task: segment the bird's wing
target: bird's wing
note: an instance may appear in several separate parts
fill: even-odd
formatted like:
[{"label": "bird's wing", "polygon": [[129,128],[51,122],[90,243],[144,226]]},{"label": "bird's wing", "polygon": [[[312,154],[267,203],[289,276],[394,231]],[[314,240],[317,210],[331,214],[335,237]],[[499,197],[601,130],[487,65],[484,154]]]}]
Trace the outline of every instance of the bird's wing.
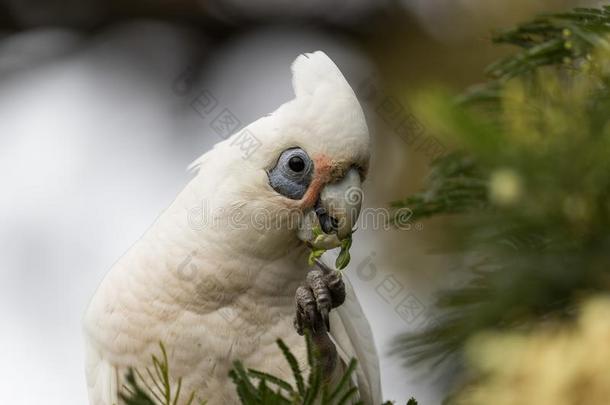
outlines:
[{"label": "bird's wing", "polygon": [[118,398],[119,374],[117,368],[108,361],[104,359],[100,352],[87,342],[86,353],[86,374],[89,398],[90,405],[111,405],[118,404]]},{"label": "bird's wing", "polygon": [[381,404],[382,400],[379,365],[379,361],[370,326],[363,312],[359,302],[348,279],[343,277],[346,288],[346,298],[344,304],[333,310],[329,316],[330,320],[330,333],[336,344],[339,355],[346,364],[354,357],[358,362],[356,373],[358,387],[361,399],[365,404],[377,405]]},{"label": "bird's wing", "polygon": [[[158,252],[162,249],[153,249],[144,238],[139,241],[117,262],[106,276],[98,288],[86,311],[83,321],[85,338],[86,374],[90,401],[90,405],[112,405],[119,404],[118,397],[119,392],[123,392],[123,383],[129,367],[141,367],[148,364],[146,355],[155,344],[161,340],[158,326],[160,322],[157,315],[163,311],[147,310],[153,300],[148,298],[147,293],[151,288],[154,271],[167,263],[156,256],[139,254],[144,250]],[[167,312],[163,312],[164,316],[169,316]],[[158,299],[156,305],[163,300]]]}]

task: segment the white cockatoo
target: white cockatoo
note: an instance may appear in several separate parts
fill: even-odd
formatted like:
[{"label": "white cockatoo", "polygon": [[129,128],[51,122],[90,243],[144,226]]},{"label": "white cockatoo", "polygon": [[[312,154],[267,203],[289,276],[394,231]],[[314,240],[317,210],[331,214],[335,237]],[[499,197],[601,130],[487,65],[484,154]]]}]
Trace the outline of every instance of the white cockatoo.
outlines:
[{"label": "white cockatoo", "polygon": [[304,331],[309,328],[322,356],[326,377],[331,384],[352,357],[359,361],[353,380],[365,404],[381,404],[378,358],[369,325],[348,281],[337,271],[310,268],[307,257],[311,247],[335,247],[352,233],[360,208],[358,191],[369,164],[370,142],[363,111],[350,85],[327,55],[320,51],[299,56],[292,65],[295,98],[279,107],[275,112],[254,122],[217,145],[191,165],[197,174],[150,228],[111,269],[96,292],[85,315],[86,369],[90,401],[93,405],[120,404],[118,395],[129,367],[141,369],[151,366],[151,355],[158,354],[160,341],[167,350],[170,375],[174,384],[181,378],[183,394],[192,392],[210,405],[239,403],[234,385],[227,375],[236,359],[248,366],[290,380],[292,373],[275,341],[280,337],[303,365],[307,366]]}]

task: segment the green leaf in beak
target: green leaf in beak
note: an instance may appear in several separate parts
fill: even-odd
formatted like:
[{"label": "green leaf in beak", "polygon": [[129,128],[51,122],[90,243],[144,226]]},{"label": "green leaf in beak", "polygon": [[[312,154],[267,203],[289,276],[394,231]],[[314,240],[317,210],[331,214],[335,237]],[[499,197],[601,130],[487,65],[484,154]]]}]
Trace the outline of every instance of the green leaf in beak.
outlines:
[{"label": "green leaf in beak", "polygon": [[341,250],[336,260],[335,265],[338,270],[342,270],[349,264],[351,257],[349,251],[352,244],[352,239],[351,234],[341,241]]},{"label": "green leaf in beak", "polygon": [[[351,247],[352,243],[352,234],[351,234],[345,238],[341,241],[341,250],[336,260],[335,265],[338,270],[342,270],[349,264],[351,257],[349,251]],[[326,251],[328,249],[322,248],[313,248],[313,246],[308,259],[308,263],[311,267],[315,264],[315,260],[320,258]],[[316,226],[313,230],[314,240],[314,244],[325,237],[325,236],[320,227]]]},{"label": "green leaf in beak", "polygon": [[313,249],[310,253],[308,260],[308,264],[311,266],[313,266],[315,262],[315,260],[319,258],[325,253],[326,249]]}]

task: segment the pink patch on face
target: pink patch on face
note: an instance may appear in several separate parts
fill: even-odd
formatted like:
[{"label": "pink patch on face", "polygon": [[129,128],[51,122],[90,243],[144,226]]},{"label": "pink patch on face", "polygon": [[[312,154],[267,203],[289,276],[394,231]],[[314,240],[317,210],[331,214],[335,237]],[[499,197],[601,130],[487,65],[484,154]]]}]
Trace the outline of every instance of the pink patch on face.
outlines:
[{"label": "pink patch on face", "polygon": [[332,161],[325,155],[321,154],[313,158],[315,170],[312,181],[306,193],[299,202],[299,206],[303,209],[311,208],[316,202],[322,189],[326,183],[330,181],[331,177]]}]

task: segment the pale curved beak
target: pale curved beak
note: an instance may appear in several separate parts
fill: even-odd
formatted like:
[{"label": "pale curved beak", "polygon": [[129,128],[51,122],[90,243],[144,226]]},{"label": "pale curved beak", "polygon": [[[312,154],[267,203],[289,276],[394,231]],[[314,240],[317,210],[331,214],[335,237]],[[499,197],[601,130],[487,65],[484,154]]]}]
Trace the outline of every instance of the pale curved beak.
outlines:
[{"label": "pale curved beak", "polygon": [[336,182],[327,184],[320,193],[320,196],[315,208],[316,213],[323,231],[328,234],[335,233],[340,241],[350,235],[355,226],[360,213],[363,196],[361,185],[360,175],[356,168],[351,168],[342,179]]}]

